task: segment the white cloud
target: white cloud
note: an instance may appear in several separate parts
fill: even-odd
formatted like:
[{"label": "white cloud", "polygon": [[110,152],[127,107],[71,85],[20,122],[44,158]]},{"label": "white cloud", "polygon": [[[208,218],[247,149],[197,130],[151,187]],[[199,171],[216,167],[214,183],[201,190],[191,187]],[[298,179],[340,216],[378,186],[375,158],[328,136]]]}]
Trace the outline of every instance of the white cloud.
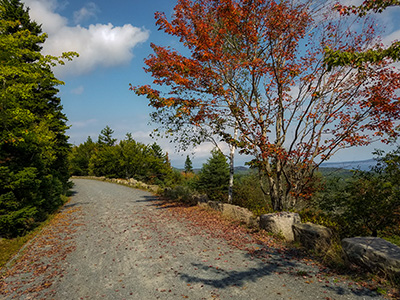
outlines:
[{"label": "white cloud", "polygon": [[84,87],[82,86],[80,86],[76,88],[72,90],[71,89],[71,94],[79,95],[83,94],[84,90]]},{"label": "white cloud", "polygon": [[53,11],[57,8],[57,4],[56,0],[23,0],[26,6],[30,8],[29,13],[31,18],[40,24],[42,24],[43,31],[47,33],[52,32],[57,32],[61,28],[67,26],[68,20],[60,15]]},{"label": "white cloud", "polygon": [[[72,62],[68,62],[65,66],[55,68],[56,76],[73,75],[79,75],[93,71],[97,67],[112,67],[127,64],[133,57],[132,49],[138,44],[146,41],[149,36],[149,32],[142,28],[135,27],[129,24],[120,27],[109,24],[93,24],[86,28],[79,26],[68,26],[68,20],[64,17],[55,12],[57,5],[56,0],[23,0],[30,9],[31,18],[41,24],[44,32],[49,36],[43,47],[43,53],[59,56],[63,52],[74,51],[79,53],[79,58],[75,58]],[[76,15],[77,19],[87,17],[94,13],[93,8],[85,10],[80,10]]]},{"label": "white cloud", "polygon": [[390,45],[395,41],[396,41],[400,40],[400,30],[399,30],[392,32],[392,33],[384,38],[383,39],[382,41],[385,46],[389,46]]},{"label": "white cloud", "polygon": [[78,11],[75,11],[74,14],[74,20],[75,24],[78,24],[82,22],[83,21],[90,19],[91,17],[95,17],[96,15],[99,11],[99,9],[95,3],[91,2],[87,4]]}]

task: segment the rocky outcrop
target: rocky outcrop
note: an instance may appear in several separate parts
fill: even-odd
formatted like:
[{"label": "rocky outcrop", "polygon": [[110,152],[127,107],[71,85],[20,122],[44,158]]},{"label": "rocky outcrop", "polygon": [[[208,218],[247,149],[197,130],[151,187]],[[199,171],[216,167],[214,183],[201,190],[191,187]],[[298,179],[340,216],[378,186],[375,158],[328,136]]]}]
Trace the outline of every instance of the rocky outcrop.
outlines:
[{"label": "rocky outcrop", "polygon": [[281,212],[279,213],[274,213],[261,215],[260,220],[260,228],[264,229],[269,232],[276,234],[281,234],[288,241],[294,241],[294,236],[292,226],[297,223],[302,222],[298,213]]},{"label": "rocky outcrop", "polygon": [[245,208],[225,203],[214,201],[207,201],[205,202],[199,202],[198,205],[204,207],[208,207],[214,210],[221,212],[223,216],[225,216],[232,219],[237,220],[247,225],[254,227],[258,225],[258,221],[252,212]]},{"label": "rocky outcrop", "polygon": [[332,230],[326,227],[319,225],[311,223],[297,223],[293,225],[294,240],[300,242],[304,247],[308,249],[312,249],[318,251],[326,251],[330,248],[332,240]]},{"label": "rocky outcrop", "polygon": [[347,238],[342,240],[342,246],[346,259],[348,263],[353,263],[370,271],[377,272],[382,272],[391,276],[400,277],[400,247],[380,238],[374,237],[356,237],[354,238]]}]

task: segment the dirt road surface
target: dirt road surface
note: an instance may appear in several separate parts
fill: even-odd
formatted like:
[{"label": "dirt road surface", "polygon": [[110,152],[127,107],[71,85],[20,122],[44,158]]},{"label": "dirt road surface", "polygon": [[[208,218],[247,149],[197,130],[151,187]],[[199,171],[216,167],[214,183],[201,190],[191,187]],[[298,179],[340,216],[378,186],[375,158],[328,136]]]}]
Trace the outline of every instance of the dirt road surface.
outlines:
[{"label": "dirt road surface", "polygon": [[72,199],[43,231],[27,245],[23,253],[2,277],[0,284],[0,298],[10,299],[220,299],[384,299],[377,294],[339,276],[334,276],[323,267],[309,259],[281,246],[272,239],[262,241],[239,226],[220,219],[218,214],[195,207],[187,208],[161,202],[149,193],[123,186],[94,180],[76,179]]}]

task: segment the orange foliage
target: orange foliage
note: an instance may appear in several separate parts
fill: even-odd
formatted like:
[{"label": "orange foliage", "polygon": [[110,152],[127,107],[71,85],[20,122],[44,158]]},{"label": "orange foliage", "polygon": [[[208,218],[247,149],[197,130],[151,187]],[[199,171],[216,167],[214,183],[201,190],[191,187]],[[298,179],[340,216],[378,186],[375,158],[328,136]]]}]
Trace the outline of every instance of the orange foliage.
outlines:
[{"label": "orange foliage", "polygon": [[[182,54],[173,49],[152,44],[154,54],[147,57],[145,70],[154,77],[153,86],[131,87],[139,95],[146,95],[150,103],[156,110],[152,117],[168,132],[178,134],[189,125],[194,129],[204,127],[210,132],[228,143],[239,147],[240,151],[254,156],[259,167],[269,178],[270,192],[274,208],[278,210],[290,208],[296,201],[289,199],[293,195],[309,195],[307,187],[314,171],[319,164],[341,149],[353,146],[361,146],[371,143],[373,133],[384,141],[397,135],[395,125],[400,115],[400,98],[396,95],[400,85],[400,75],[397,69],[393,69],[389,60],[361,65],[357,62],[352,66],[329,68],[324,64],[325,48],[335,51],[360,51],[375,47],[375,34],[373,24],[366,20],[357,33],[351,28],[345,16],[341,16],[331,8],[327,8],[320,16],[315,16],[315,11],[322,12],[309,2],[257,0],[178,0],[171,22],[163,13],[156,13],[156,24],[168,34],[177,37],[186,48],[188,55]],[[233,136],[233,126],[238,126],[239,136],[236,140]],[[306,164],[306,168],[293,167]]]}]

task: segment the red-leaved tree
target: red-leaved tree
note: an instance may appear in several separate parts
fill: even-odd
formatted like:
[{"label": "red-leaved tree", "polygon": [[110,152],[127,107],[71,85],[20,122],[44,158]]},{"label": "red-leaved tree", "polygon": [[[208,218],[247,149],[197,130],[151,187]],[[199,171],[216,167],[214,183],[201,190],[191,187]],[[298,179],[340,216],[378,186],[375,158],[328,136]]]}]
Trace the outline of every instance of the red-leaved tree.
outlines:
[{"label": "red-leaved tree", "polygon": [[[184,54],[167,47],[152,45],[154,53],[146,59],[146,71],[151,73],[154,79],[153,84],[131,88],[139,95],[147,96],[150,106],[155,108],[153,118],[165,132],[188,137],[188,132],[195,132],[191,139],[200,138],[204,133],[218,136],[244,153],[255,156],[254,163],[267,178],[269,195],[274,209],[279,211],[292,208],[312,193],[314,170],[324,161],[341,149],[370,144],[374,138],[384,139],[396,136],[395,121],[399,119],[400,105],[396,92],[400,86],[400,73],[391,66],[389,60],[366,63],[361,66],[348,66],[328,67],[324,61],[325,49],[345,51],[364,51],[374,47],[375,31],[366,18],[355,23],[351,18],[341,15],[331,8],[326,9],[329,14],[321,13],[322,9],[307,1],[237,0],[178,0],[171,22],[163,13],[156,13],[156,24],[168,34],[178,37],[185,48]],[[234,138],[235,128],[239,134]]]}]

